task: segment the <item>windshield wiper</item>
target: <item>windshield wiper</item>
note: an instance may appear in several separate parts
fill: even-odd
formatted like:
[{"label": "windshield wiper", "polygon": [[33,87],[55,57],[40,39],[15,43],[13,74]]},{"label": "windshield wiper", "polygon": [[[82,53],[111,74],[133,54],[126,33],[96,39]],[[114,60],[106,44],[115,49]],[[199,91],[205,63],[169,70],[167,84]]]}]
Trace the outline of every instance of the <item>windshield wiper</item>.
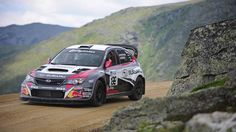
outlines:
[{"label": "windshield wiper", "polygon": [[77,66],[79,64],[59,64],[62,65],[73,65]]},{"label": "windshield wiper", "polygon": [[77,66],[79,64],[74,64],[70,63],[72,64],[66,63],[67,64],[59,63],[51,63],[49,64],[56,65],[76,65]]}]

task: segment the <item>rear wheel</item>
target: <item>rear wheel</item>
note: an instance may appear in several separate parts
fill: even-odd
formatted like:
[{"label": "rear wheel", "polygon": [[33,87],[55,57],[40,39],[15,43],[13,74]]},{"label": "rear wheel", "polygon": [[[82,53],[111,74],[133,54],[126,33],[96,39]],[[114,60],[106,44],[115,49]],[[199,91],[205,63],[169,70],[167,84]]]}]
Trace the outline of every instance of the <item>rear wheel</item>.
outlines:
[{"label": "rear wheel", "polygon": [[142,78],[140,77],[138,77],[135,83],[134,92],[133,94],[128,96],[130,100],[138,100],[142,98],[144,87],[144,83]]},{"label": "rear wheel", "polygon": [[100,106],[104,103],[106,98],[105,92],[104,88],[105,89],[104,85],[103,85],[102,81],[98,80],[95,85],[92,98],[91,99],[91,104],[94,106]]}]

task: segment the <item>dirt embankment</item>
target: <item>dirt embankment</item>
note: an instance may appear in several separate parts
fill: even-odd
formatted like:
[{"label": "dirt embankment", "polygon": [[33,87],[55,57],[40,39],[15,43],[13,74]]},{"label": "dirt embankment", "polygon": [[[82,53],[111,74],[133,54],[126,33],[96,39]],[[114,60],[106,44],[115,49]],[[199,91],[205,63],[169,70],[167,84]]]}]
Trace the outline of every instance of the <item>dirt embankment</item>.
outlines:
[{"label": "dirt embankment", "polygon": [[[89,131],[103,126],[106,121],[111,117],[113,112],[120,108],[128,105],[133,102],[126,97],[111,99],[108,100],[107,103],[100,107],[92,107],[87,105],[71,106],[46,105],[39,105],[24,103],[19,100],[18,94],[9,94],[0,96],[0,131],[3,132],[7,131],[11,132],[16,131],[25,131],[23,132],[32,131]],[[146,88],[146,92],[145,97],[153,98],[158,97],[165,96],[172,82],[166,81],[167,82],[151,83],[147,83]]]}]

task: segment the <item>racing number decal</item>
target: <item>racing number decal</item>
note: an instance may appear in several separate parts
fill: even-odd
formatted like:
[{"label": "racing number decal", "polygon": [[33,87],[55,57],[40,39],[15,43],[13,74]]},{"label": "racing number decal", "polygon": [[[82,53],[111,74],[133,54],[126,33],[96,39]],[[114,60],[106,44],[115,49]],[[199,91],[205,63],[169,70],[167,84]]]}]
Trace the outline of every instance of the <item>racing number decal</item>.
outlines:
[{"label": "racing number decal", "polygon": [[114,86],[118,85],[118,79],[116,75],[116,72],[112,71],[110,73],[110,82],[109,80],[110,84],[108,85],[112,86]]},{"label": "racing number decal", "polygon": [[111,76],[110,79],[110,86],[116,86],[118,83],[118,78],[115,76]]}]

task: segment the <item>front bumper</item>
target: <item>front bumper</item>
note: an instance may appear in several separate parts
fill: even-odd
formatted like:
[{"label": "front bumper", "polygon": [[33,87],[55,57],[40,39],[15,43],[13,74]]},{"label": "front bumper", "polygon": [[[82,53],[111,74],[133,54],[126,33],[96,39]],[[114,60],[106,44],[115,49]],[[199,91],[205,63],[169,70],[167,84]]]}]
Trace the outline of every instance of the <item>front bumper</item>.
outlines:
[{"label": "front bumper", "polygon": [[[85,88],[81,86],[68,85],[56,86],[40,86],[36,85],[33,83],[22,83],[21,88],[20,99],[23,101],[27,101],[35,103],[52,104],[78,104],[90,102],[89,101],[92,95],[92,88]],[[66,89],[67,86],[67,91]]]},{"label": "front bumper", "polygon": [[34,103],[49,104],[58,104],[71,105],[82,104],[89,103],[89,100],[91,99],[79,99],[73,98],[71,99],[67,98],[69,99],[65,98],[52,98],[40,97],[36,97],[30,96],[20,95],[20,99],[23,101],[26,101]]}]

